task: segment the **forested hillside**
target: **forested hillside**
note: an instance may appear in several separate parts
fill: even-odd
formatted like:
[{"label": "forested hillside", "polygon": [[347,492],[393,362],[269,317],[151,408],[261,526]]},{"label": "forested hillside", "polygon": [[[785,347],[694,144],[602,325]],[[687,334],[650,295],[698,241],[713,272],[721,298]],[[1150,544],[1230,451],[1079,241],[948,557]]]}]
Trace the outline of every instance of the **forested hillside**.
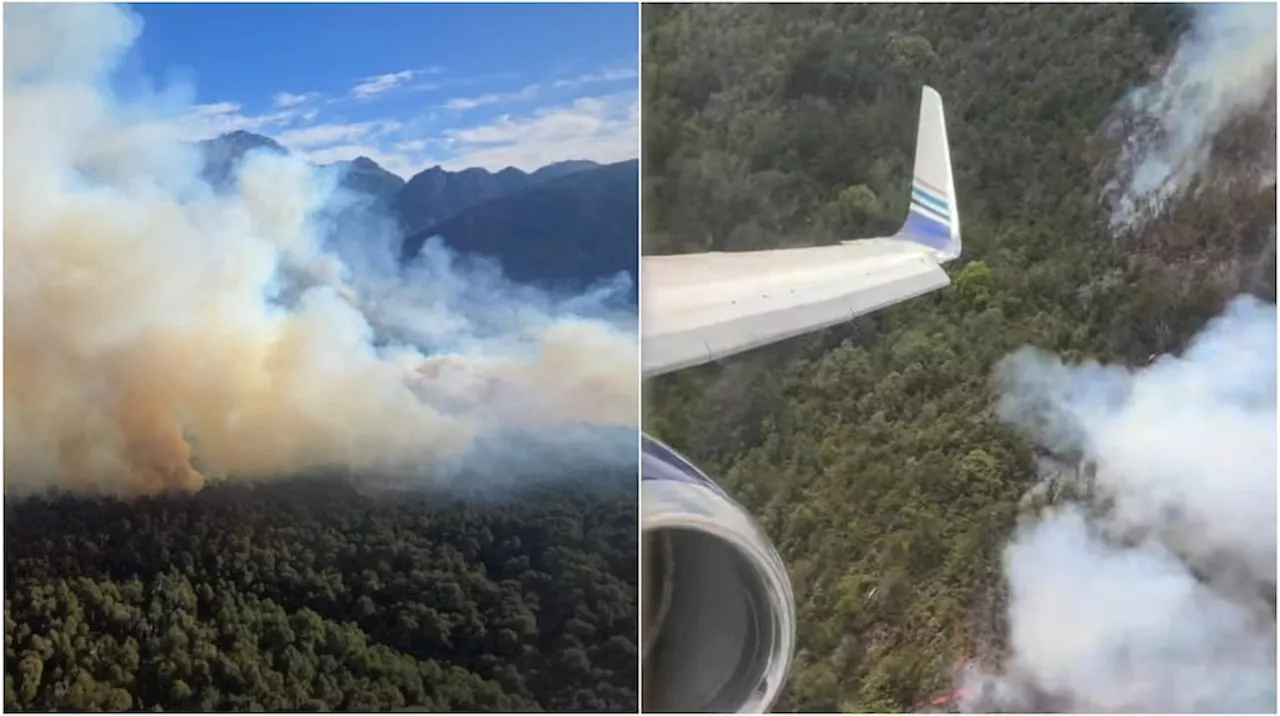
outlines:
[{"label": "forested hillside", "polygon": [[[502,264],[504,275],[515,282],[578,290],[625,272],[634,285],[637,272],[636,232],[639,220],[638,161],[632,160],[571,172],[497,199],[483,202],[405,239],[402,256],[407,261],[418,255],[427,239],[438,235],[454,251],[495,258]],[[634,286],[630,294],[634,301]]]},{"label": "forested hillside", "polygon": [[630,711],[636,709],[636,546],[634,482],[621,473],[590,489],[543,488],[473,503],[454,496],[372,492],[338,480],[302,479],[277,483],[213,485],[196,494],[147,497],[129,502],[54,496],[5,505],[5,710],[215,710]]},{"label": "forested hillside", "polygon": [[[992,5],[646,6],[643,13],[644,252],[754,249],[892,233],[905,217],[921,84],[937,87],[945,102],[964,239],[964,257],[948,267],[952,287],[841,327],[655,381],[646,388],[646,427],[716,474],[761,521],[789,564],[797,598],[800,652],[779,710],[902,711],[948,683],[959,659],[996,663],[1004,649],[1000,555],[1036,469],[1032,448],[995,416],[990,377],[997,360],[1028,343],[1073,361],[1088,357],[1134,365],[1179,347],[1238,292],[1275,300],[1275,156],[1275,133],[1274,94],[1264,110],[1230,123],[1214,141],[1214,164],[1171,210],[1143,207],[1149,220],[1117,232],[1104,189],[1115,173],[1122,133],[1110,131],[1109,117],[1125,93],[1161,74],[1191,18],[1186,8],[1148,5]],[[1236,167],[1261,162],[1236,181]]]}]

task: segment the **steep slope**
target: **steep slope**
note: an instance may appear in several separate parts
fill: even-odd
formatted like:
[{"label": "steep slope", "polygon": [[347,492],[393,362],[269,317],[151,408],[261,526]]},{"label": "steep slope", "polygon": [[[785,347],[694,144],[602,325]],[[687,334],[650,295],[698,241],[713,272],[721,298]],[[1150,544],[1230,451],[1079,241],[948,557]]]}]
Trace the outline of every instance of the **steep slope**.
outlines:
[{"label": "steep slope", "polygon": [[599,167],[598,163],[586,160],[568,160],[553,163],[535,170],[530,176],[531,183],[537,183],[551,180],[577,172]]},{"label": "steep slope", "polygon": [[214,188],[224,188],[239,164],[250,152],[260,150],[282,154],[289,154],[286,148],[268,137],[241,130],[237,130],[211,139],[199,141],[198,146],[205,159],[204,177]]},{"label": "steep slope", "polygon": [[455,173],[436,166],[419,173],[411,178],[393,200],[393,208],[406,232],[414,233],[476,205],[522,189],[530,183],[528,175],[516,169],[507,169],[495,174],[480,168],[470,168]]},{"label": "steep slope", "polygon": [[407,185],[404,179],[385,169],[369,158],[362,156],[350,161],[338,162],[332,165],[343,171],[343,186],[351,190],[363,193],[373,197],[379,202],[388,203]]},{"label": "steep slope", "polygon": [[503,197],[536,185],[600,166],[592,161],[571,160],[552,164],[529,173],[510,167],[495,173],[479,168],[471,168],[456,172],[447,171],[438,166],[423,171],[411,178],[393,201],[394,210],[407,234],[414,234],[457,215],[474,206]]},{"label": "steep slope", "polygon": [[404,243],[404,258],[414,257],[428,238],[439,235],[454,251],[491,256],[500,262],[506,275],[515,281],[567,287],[581,287],[624,271],[634,279],[637,275],[636,230],[638,223],[638,161],[631,160],[568,174],[529,189],[474,206],[449,219],[410,236]]}]

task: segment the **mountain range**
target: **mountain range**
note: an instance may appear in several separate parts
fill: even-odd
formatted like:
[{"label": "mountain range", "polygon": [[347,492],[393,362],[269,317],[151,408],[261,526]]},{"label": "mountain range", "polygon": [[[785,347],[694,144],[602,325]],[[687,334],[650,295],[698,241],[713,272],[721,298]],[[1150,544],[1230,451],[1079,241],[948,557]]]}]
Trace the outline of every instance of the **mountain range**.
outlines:
[{"label": "mountain range", "polygon": [[634,299],[638,264],[638,206],[639,182],[638,159],[606,165],[565,171],[550,179],[556,172],[543,172],[559,165],[552,165],[527,176],[531,181],[524,187],[472,206],[407,237],[403,245],[403,261],[415,257],[427,239],[439,235],[454,251],[498,257],[508,278],[520,282],[574,288],[625,272],[632,278]]},{"label": "mountain range", "polygon": [[[327,165],[341,170],[341,186],[371,198],[373,204],[397,220],[403,234],[402,261],[412,261],[428,237],[439,236],[455,251],[496,258],[510,280],[559,288],[579,289],[625,271],[636,284],[638,257],[639,203],[638,160],[630,160],[607,165],[585,160],[558,161],[528,173],[511,166],[495,173],[479,167],[454,172],[435,165],[405,180],[366,157]],[[225,187],[248,152],[259,150],[288,154],[289,150],[268,137],[240,130],[199,142],[205,161],[204,176],[214,187]]]}]

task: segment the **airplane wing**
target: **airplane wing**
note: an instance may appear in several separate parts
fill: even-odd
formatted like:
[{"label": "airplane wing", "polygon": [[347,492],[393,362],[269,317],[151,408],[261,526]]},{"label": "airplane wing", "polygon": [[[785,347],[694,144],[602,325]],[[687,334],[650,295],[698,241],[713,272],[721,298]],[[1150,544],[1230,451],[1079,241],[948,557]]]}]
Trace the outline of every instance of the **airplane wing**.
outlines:
[{"label": "airplane wing", "polygon": [[961,254],[961,233],[941,97],[934,89],[925,86],[921,103],[910,209],[903,226],[894,236],[846,241],[837,245],[750,252],[716,252],[642,257],[642,358],[645,378],[728,357],[750,349],[828,327],[946,286],[950,282],[941,265]]}]

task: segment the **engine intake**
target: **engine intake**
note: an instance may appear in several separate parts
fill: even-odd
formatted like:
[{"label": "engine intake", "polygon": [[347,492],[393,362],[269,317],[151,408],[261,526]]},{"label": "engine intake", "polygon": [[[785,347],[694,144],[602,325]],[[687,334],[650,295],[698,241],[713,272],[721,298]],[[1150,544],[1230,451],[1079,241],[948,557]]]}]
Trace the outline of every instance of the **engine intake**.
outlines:
[{"label": "engine intake", "polygon": [[789,670],[795,642],[795,606],[791,586],[782,559],[751,516],[708,477],[672,449],[645,434],[643,441],[641,503],[644,570],[642,604],[643,678],[642,709],[647,712],[764,712],[776,702]]}]

